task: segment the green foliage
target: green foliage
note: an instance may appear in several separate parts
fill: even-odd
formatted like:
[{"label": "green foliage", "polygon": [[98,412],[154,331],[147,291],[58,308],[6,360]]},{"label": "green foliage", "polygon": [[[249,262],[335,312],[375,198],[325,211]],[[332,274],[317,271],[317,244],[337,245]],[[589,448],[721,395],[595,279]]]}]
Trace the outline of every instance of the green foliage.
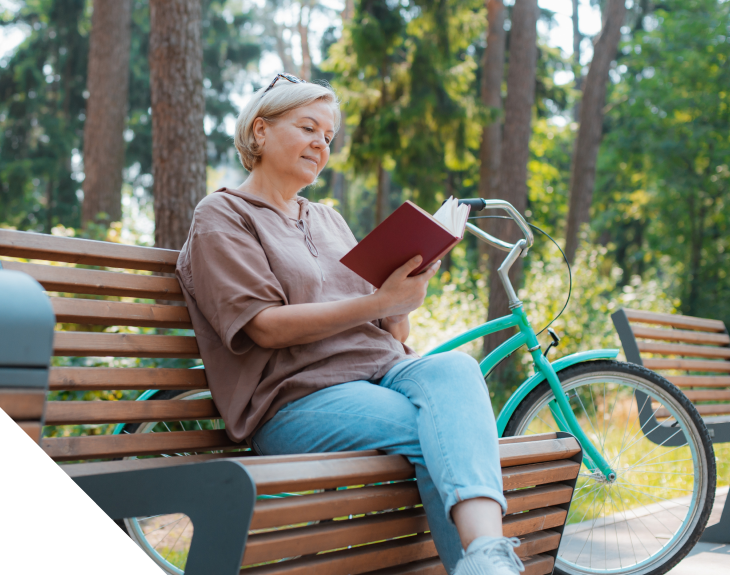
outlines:
[{"label": "green foliage", "polygon": [[330,48],[328,61],[322,67],[334,74],[333,83],[342,97],[352,135],[350,145],[343,155],[348,159],[344,168],[353,170],[355,174],[369,177],[368,185],[373,184],[376,167],[381,164],[392,173],[394,183],[426,209],[433,210],[443,198],[445,183],[451,171],[461,172],[476,166],[475,152],[479,146],[482,126],[488,116],[476,101],[474,88],[476,64],[473,45],[483,31],[486,22],[482,4],[475,2],[426,1],[394,4],[379,0],[363,0],[358,6],[352,22],[346,26],[339,41]]},{"label": "green foliage", "polygon": [[730,5],[712,0],[693,0],[689,2],[672,2],[645,21],[650,24],[623,47],[619,80],[613,87],[607,120],[608,131],[600,158],[593,227],[603,243],[608,243],[618,262],[629,274],[650,274],[661,267],[661,259],[667,256],[675,267],[682,313],[730,321],[729,233],[730,229],[730,174],[728,163],[730,152],[730,91],[730,44],[727,39],[730,22]]},{"label": "green foliage", "polygon": [[78,225],[80,217],[80,203],[76,195],[77,185],[74,161],[82,147],[88,41],[90,22],[85,0],[28,0],[14,16],[0,20],[0,25],[21,27],[30,31],[28,37],[14,52],[0,63],[0,212],[4,224],[20,228],[48,232],[55,224]]}]

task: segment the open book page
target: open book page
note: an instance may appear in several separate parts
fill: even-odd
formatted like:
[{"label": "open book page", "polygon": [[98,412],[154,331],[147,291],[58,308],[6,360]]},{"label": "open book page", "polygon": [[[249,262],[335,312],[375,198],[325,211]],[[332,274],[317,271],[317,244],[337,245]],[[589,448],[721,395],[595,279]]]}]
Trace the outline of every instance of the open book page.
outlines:
[{"label": "open book page", "polygon": [[470,209],[469,205],[459,205],[457,199],[450,197],[437,211],[433,216],[437,221],[443,225],[455,236],[459,237],[463,235],[464,230]]}]

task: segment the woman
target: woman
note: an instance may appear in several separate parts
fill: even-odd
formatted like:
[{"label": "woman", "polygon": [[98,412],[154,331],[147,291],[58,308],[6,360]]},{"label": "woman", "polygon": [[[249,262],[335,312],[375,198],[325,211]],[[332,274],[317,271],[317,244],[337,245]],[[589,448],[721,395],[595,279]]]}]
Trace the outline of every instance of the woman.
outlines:
[{"label": "woman", "polygon": [[408,314],[423,304],[429,279],[437,272],[438,262],[411,279],[407,275],[420,264],[420,256],[400,267],[377,291],[338,261],[357,243],[345,222],[335,210],[297,195],[300,190],[313,183],[328,161],[332,140],[340,125],[339,103],[330,87],[303,82],[289,75],[278,75],[269,87],[256,93],[237,120],[235,142],[241,161],[251,175],[238,189],[221,188],[198,204],[177,268],[199,344],[213,398],[234,441],[249,440],[255,450],[263,455],[373,449],[406,456],[415,466],[418,485],[438,552],[448,571],[461,575],[514,575],[523,568],[513,549],[519,541],[502,537],[501,517],[507,506],[502,491],[496,427],[488,394],[476,360],[456,351],[421,359],[405,343],[409,333]]}]

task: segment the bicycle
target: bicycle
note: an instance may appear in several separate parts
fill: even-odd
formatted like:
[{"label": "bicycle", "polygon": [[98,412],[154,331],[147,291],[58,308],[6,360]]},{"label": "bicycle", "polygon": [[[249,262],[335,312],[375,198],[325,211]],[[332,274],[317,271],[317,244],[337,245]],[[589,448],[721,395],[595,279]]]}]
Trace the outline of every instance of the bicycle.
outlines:
[{"label": "bicycle", "polygon": [[[502,200],[459,200],[475,210],[502,209],[517,225],[525,237],[513,244],[497,239],[469,222],[466,229],[481,240],[508,253],[498,272],[509,301],[510,315],[483,324],[440,345],[425,355],[448,351],[489,334],[516,327],[518,332],[489,354],[479,363],[485,378],[504,359],[526,345],[536,372],[519,386],[497,417],[499,437],[562,431],[573,433],[585,452],[554,571],[562,575],[661,575],[676,565],[697,543],[708,521],[714,500],[716,476],[714,454],[709,433],[693,404],[671,382],[641,366],[616,361],[619,349],[589,350],[548,362],[547,353],[559,340],[551,329],[552,342],[544,352],[507,274],[519,257],[526,257],[535,240],[529,225],[512,205]],[[160,518],[133,518],[123,520],[127,532],[168,573],[181,574],[180,564],[159,553],[153,543]],[[143,424],[119,424],[114,433],[141,433],[221,426],[218,420],[200,422],[150,422]],[[139,399],[198,399],[211,396],[207,390],[146,392]]]}]

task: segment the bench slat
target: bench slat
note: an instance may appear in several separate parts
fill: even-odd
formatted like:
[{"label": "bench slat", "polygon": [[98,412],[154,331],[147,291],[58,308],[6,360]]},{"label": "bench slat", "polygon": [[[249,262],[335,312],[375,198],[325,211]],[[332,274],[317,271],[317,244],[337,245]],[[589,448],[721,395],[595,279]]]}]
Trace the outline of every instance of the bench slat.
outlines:
[{"label": "bench slat", "polygon": [[149,389],[166,390],[191,390],[206,389],[208,387],[204,369],[154,368],[105,368],[83,367],[51,367],[49,375],[49,387],[51,391],[66,390],[78,390],[82,391],[97,390],[145,390]]},{"label": "bench slat", "polygon": [[250,529],[263,529],[292,524],[329,519],[378,511],[414,506],[421,503],[419,491],[414,481],[344,490],[277,499],[263,500],[256,503]]},{"label": "bench slat", "polygon": [[248,467],[254,465],[261,459],[278,461],[293,458],[297,461],[308,461],[318,459],[324,461],[328,460],[376,456],[381,454],[375,450],[292,455],[288,456],[271,456],[261,457],[254,455],[251,450],[242,452],[212,453],[185,456],[185,459],[172,458],[135,459],[82,463],[68,464],[63,466],[64,471],[72,478],[104,473],[112,473],[144,469],[153,469],[215,459],[225,458],[236,459]]},{"label": "bench slat", "polygon": [[287,557],[304,555],[351,546],[418,533],[422,533],[429,530],[426,514],[422,508],[373,515],[344,521],[334,521],[303,527],[250,535],[247,542],[242,565],[250,565]]},{"label": "bench slat", "polygon": [[[368,462],[363,458],[356,462],[344,460],[324,463],[317,461],[302,463],[280,463],[268,465],[254,465],[249,468],[257,487],[257,494],[274,494],[284,492],[299,492],[308,490],[374,483],[384,481],[412,478],[413,474],[411,465],[399,456],[379,456],[372,458],[373,469],[367,469]],[[536,442],[543,444],[542,461],[564,460],[574,455],[573,450],[578,442],[572,437],[559,440]],[[500,464],[508,469],[505,463],[514,464],[521,449],[532,444],[528,443],[500,445]],[[546,473],[546,480],[541,480],[521,486],[538,485],[563,480],[547,478],[551,476]],[[383,477],[385,471],[394,473],[392,477]],[[397,458],[389,463],[385,462],[392,457]],[[375,469],[378,464],[386,467]],[[376,478],[370,477],[371,472]]]},{"label": "bench slat", "polygon": [[671,329],[649,328],[638,326],[631,326],[632,332],[636,338],[640,338],[656,340],[674,341],[698,344],[725,345],[730,345],[730,335],[726,334],[690,331]]},{"label": "bench slat", "polygon": [[220,415],[214,405],[212,400],[182,400],[178,401],[164,400],[130,401],[66,401],[48,401],[45,421],[47,425],[92,424],[115,423],[135,423],[165,421],[185,421],[203,419],[219,419]]},{"label": "bench slat", "polygon": [[46,393],[45,390],[9,389],[0,389],[0,408],[13,419],[18,421],[23,420],[40,420],[43,414]]},{"label": "bench slat", "polygon": [[730,377],[724,376],[667,376],[667,378],[670,382],[679,387],[693,386],[712,387],[730,387]]},{"label": "bench slat", "polygon": [[437,557],[411,563],[404,565],[367,572],[365,575],[448,575],[440,559]]},{"label": "bench slat", "polygon": [[50,297],[51,302],[57,322],[111,326],[124,326],[193,329],[187,308],[183,306],[177,306],[119,302],[59,297]]},{"label": "bench slat", "polygon": [[242,445],[231,441],[224,430],[206,430],[202,431],[193,431],[90,436],[74,437],[61,437],[43,438],[42,445],[44,451],[56,461],[66,461],[92,459],[114,458],[138,455],[150,455],[184,453],[222,449],[241,448]]},{"label": "bench slat", "polygon": [[684,392],[688,399],[693,402],[700,401],[730,401],[730,391],[718,390],[689,390]]},{"label": "bench slat", "polygon": [[[730,414],[730,403],[723,404],[707,404],[695,405],[696,408],[700,415],[704,416],[711,415],[725,415]],[[656,412],[656,417],[661,418],[670,416],[670,414],[666,408],[659,408]]]},{"label": "bench slat", "polygon": [[623,308],[625,313],[630,322],[663,325],[667,325],[675,327],[701,331],[725,333],[725,327],[723,321],[675,314],[670,314],[650,312]]},{"label": "bench slat", "polygon": [[[364,575],[446,575],[445,569],[439,559],[430,559],[406,566],[369,572]],[[526,558],[523,563],[525,569],[521,575],[547,575],[553,572],[554,559],[550,556],[544,555],[538,555],[538,556]]]},{"label": "bench slat", "polygon": [[199,359],[200,355],[195,337],[188,336],[118,334],[87,332],[58,332],[54,332],[54,356],[71,356],[92,357],[97,356],[167,358],[188,358]]},{"label": "bench slat", "polygon": [[581,448],[578,442],[573,438],[567,438],[565,439],[558,439],[527,442],[520,442],[504,444],[499,444],[500,454],[500,462],[502,467],[508,467],[555,460],[562,459],[567,459],[581,452]]},{"label": "bench slat", "polygon": [[730,372],[730,362],[726,361],[708,360],[661,359],[642,359],[644,366],[649,369],[658,371],[672,369],[692,371],[726,372]]},{"label": "bench slat", "polygon": [[[256,506],[251,525],[251,529],[262,529],[305,522],[413,506],[420,504],[420,496],[415,482],[406,482],[396,484],[345,490],[261,501]],[[558,505],[570,501],[572,490],[570,486],[561,483],[505,493],[508,505],[508,513],[515,513],[538,508]]]},{"label": "bench slat", "polygon": [[527,558],[523,561],[525,569],[522,575],[547,575],[553,572],[554,564],[554,559],[552,556],[539,554],[533,557]]},{"label": "bench slat", "polygon": [[559,527],[563,525],[567,516],[567,510],[556,507],[548,507],[540,509],[532,510],[525,513],[520,513],[503,517],[503,534],[507,537],[516,537],[525,534],[550,528]]},{"label": "bench slat", "polygon": [[[243,561],[244,566],[294,556],[304,555],[418,533],[428,531],[428,522],[423,508],[395,511],[362,517],[350,520],[334,521],[308,526],[250,535]],[[504,535],[510,537],[524,535],[546,528],[562,526],[568,511],[558,508],[550,507],[509,516],[504,521]]]},{"label": "bench slat", "polygon": [[726,359],[730,358],[730,348],[697,345],[662,343],[658,343],[639,341],[637,343],[639,351],[649,353],[665,355],[671,355],[691,357],[725,358]]},{"label": "bench slat", "polygon": [[66,238],[34,233],[0,229],[0,255],[12,257],[33,259],[148,271],[174,273],[179,251],[172,250],[135,246],[75,238]]},{"label": "bench slat", "polygon": [[47,291],[77,294],[113,296],[174,301],[185,301],[177,278],[84,269],[9,261],[2,261],[4,269],[24,272],[37,280]]},{"label": "bench slat", "polygon": [[551,462],[508,468],[502,470],[503,490],[521,489],[527,487],[572,480],[577,476],[580,468],[580,464],[570,460],[561,460]]},{"label": "bench slat", "polygon": [[423,534],[329,553],[242,570],[247,575],[356,575],[397,565],[405,565],[413,562],[431,558],[439,559],[431,535]]}]

